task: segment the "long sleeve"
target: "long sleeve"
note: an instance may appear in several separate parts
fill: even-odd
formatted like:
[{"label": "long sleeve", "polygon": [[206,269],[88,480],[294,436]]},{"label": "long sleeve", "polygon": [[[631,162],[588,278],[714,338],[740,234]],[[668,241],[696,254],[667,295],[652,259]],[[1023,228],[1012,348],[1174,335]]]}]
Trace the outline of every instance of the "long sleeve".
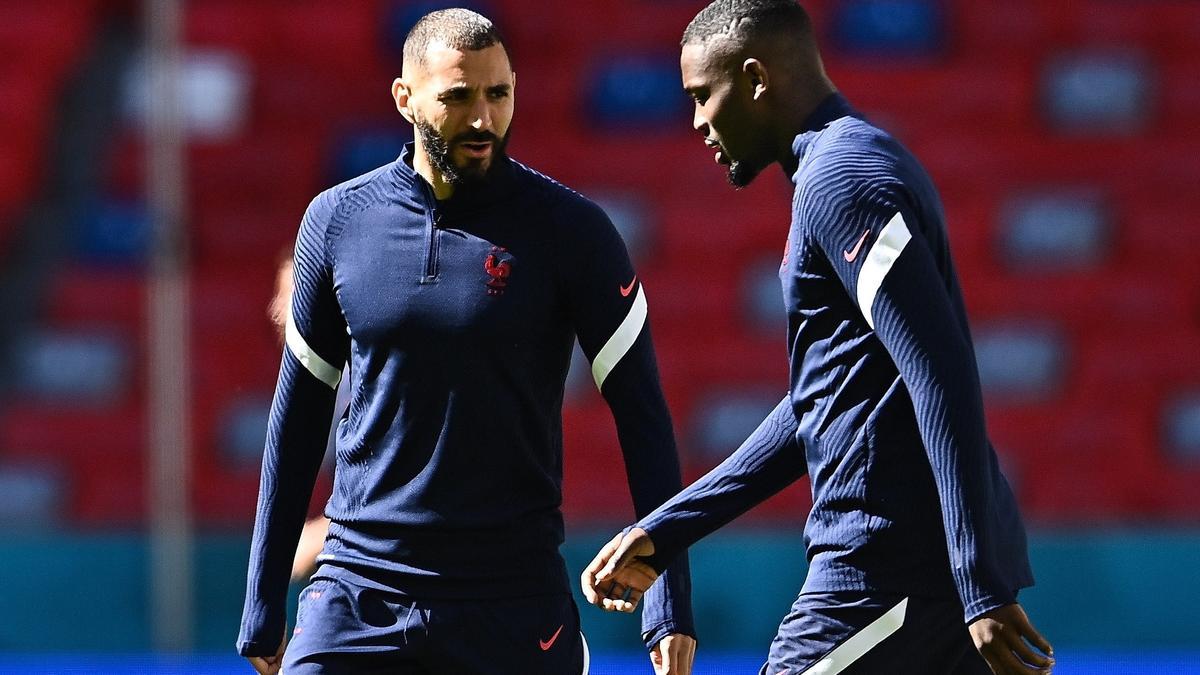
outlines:
[{"label": "long sleeve", "polygon": [[636,524],[648,533],[655,545],[655,553],[647,563],[661,570],[661,561],[670,559],[691,545],[794,482],[806,473],[805,455],[796,435],[798,425],[790,397],[786,396],[732,455],[686,489]]},{"label": "long sleeve", "polygon": [[[644,516],[682,488],[681,475],[670,415],[661,388],[647,317],[648,307],[646,291],[638,281],[621,238],[601,210],[593,205],[582,221],[576,221],[576,234],[582,240],[573,248],[587,258],[573,261],[569,274],[570,309],[582,349],[592,365],[592,375],[614,417],[636,515]],[[676,557],[642,600],[642,636],[648,648],[672,632],[695,636],[690,597],[690,576],[686,554]]]},{"label": "long sleeve", "polygon": [[831,177],[799,198],[799,215],[896,366],[912,400],[919,432],[931,465],[941,507],[952,575],[968,620],[1015,600],[1001,561],[1002,524],[997,520],[996,474],[1000,471],[986,436],[982,397],[971,343],[944,241],[935,249],[904,186],[896,182],[861,180],[841,173],[836,181]]},{"label": "long sleeve", "polygon": [[305,215],[297,238],[294,267],[295,287],[286,329],[286,344],[271,411],[261,473],[257,511],[250,554],[245,601],[237,649],[244,656],[274,655],[284,634],[286,621],[286,596],[291,564],[326,445],[336,392],[348,346],[346,329],[332,286],[332,271],[327,252],[326,231],[333,209],[331,196],[326,192],[313,201]]}]

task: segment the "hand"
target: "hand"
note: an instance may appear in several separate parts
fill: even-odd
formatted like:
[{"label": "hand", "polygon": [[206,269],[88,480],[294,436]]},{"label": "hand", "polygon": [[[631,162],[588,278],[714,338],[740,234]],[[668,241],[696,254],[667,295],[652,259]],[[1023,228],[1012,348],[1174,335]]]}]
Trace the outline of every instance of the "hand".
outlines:
[{"label": "hand", "polygon": [[[994,673],[998,675],[1037,673],[1050,673],[1054,663],[1052,645],[1034,629],[1020,605],[1014,603],[988,612],[971,623],[968,628],[976,647]],[[1031,648],[1031,644],[1043,653],[1039,655]]]},{"label": "hand", "polygon": [[650,659],[656,675],[690,675],[692,669],[696,647],[696,640],[690,636],[678,633],[668,635],[655,644],[650,653]]},{"label": "hand", "polygon": [[258,674],[259,675],[276,675],[280,671],[287,642],[286,635],[286,626],[277,651],[274,656],[264,657],[247,657],[248,660]]},{"label": "hand", "polygon": [[632,612],[645,592],[660,575],[640,558],[654,554],[655,548],[648,534],[640,528],[635,527],[628,532],[619,534],[606,544],[584,571],[581,577],[582,588],[587,601],[608,611]]}]

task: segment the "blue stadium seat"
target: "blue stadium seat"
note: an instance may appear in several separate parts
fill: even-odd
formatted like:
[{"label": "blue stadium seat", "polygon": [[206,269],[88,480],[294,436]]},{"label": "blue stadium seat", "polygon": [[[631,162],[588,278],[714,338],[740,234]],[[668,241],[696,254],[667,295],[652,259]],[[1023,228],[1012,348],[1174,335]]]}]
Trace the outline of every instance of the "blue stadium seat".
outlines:
[{"label": "blue stadium seat", "polygon": [[0,467],[0,525],[7,529],[39,529],[57,525],[66,509],[67,490],[62,476],[59,471],[49,466],[33,464],[25,465],[8,464]]},{"label": "blue stadium seat", "polygon": [[1001,212],[1001,242],[1003,254],[1008,263],[1019,268],[1037,268],[1059,271],[1085,268],[1102,262],[1109,252],[1113,226],[1109,216],[1111,208],[1107,200],[1096,191],[1066,191],[1021,195],[1011,198]]},{"label": "blue stadium seat", "polygon": [[221,419],[219,433],[221,452],[225,460],[232,466],[243,469],[257,467],[261,465],[267,430],[267,424],[271,406],[271,398],[269,394],[259,396],[251,395],[241,396],[233,400],[226,406]]},{"label": "blue stadium seat", "polygon": [[773,390],[736,390],[712,392],[698,404],[692,416],[692,421],[688,436],[688,447],[694,451],[692,459],[714,464],[724,459],[738,447],[759,425],[781,400],[781,391]]},{"label": "blue stadium seat", "polygon": [[654,227],[646,200],[636,193],[605,189],[590,190],[585,188],[581,191],[594,201],[605,211],[624,240],[631,257],[636,262],[650,258],[656,242]]},{"label": "blue stadium seat", "polygon": [[841,51],[858,56],[933,56],[941,52],[945,41],[944,17],[939,3],[933,0],[850,0],[839,5],[834,14],[833,23],[834,44]]},{"label": "blue stadium seat", "polygon": [[[186,52],[182,60],[178,87],[181,111],[189,138],[212,142],[235,141],[247,123],[253,78],[250,66],[242,55],[225,49],[205,48],[193,48]],[[127,74],[123,105],[128,121],[139,127],[146,124],[150,110],[150,104],[155,94],[151,89],[150,75],[144,60],[138,59],[131,64]]]},{"label": "blue stadium seat", "polygon": [[405,144],[412,140],[411,128],[406,125],[397,124],[395,128],[377,128],[353,131],[345,134],[337,147],[334,158],[330,183],[337,184],[350,179],[394,161],[400,154]]},{"label": "blue stadium seat", "polygon": [[747,267],[743,274],[742,287],[743,315],[752,327],[772,335],[783,335],[786,328],[786,319],[779,275],[780,261],[778,257],[768,257]]},{"label": "blue stadium seat", "polygon": [[129,266],[137,266],[146,261],[152,238],[151,225],[147,208],[142,202],[105,201],[86,209],[78,227],[77,252],[80,259],[85,262]]},{"label": "blue stadium seat", "polygon": [[1011,322],[999,325],[981,325],[975,331],[976,356],[982,386],[986,394],[1008,399],[1041,400],[1059,391],[1067,358],[1067,349],[1064,339],[1053,328],[1039,324]]},{"label": "blue stadium seat", "polygon": [[1166,448],[1179,460],[1194,464],[1200,461],[1200,389],[1179,394],[1167,404],[1164,411],[1163,428],[1165,432]]},{"label": "blue stadium seat", "polygon": [[586,90],[587,111],[595,122],[606,127],[676,127],[681,128],[687,118],[687,100],[681,89],[678,63],[676,57],[624,54],[605,59],[593,72]]},{"label": "blue stadium seat", "polygon": [[132,364],[129,346],[117,335],[97,330],[88,332],[42,332],[29,335],[20,341],[16,353],[16,380],[20,392],[39,399],[94,405],[101,405],[114,401],[127,387]]},{"label": "blue stadium seat", "polygon": [[1066,133],[1131,135],[1150,127],[1154,88],[1151,66],[1145,58],[1133,52],[1081,52],[1061,56],[1050,61],[1043,74],[1042,83],[1043,106],[1051,124],[1056,129]]}]

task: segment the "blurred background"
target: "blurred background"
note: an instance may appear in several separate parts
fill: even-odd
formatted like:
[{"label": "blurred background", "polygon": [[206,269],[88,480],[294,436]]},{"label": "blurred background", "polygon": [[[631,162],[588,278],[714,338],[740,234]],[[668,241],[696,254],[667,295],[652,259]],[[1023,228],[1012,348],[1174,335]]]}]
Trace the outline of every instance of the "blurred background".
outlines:
[{"label": "blurred background", "polygon": [[[249,672],[234,652],[266,421],[281,349],[267,315],[277,260],[292,244],[301,214],[318,191],[393,160],[412,135],[389,98],[406,31],[424,12],[458,3],[488,14],[505,33],[520,81],[510,154],[598,200],[625,234],[648,292],[660,366],[689,481],[720,462],[786,391],[785,324],[776,272],[785,239],[791,186],[777,170],[735,194],[693,130],[678,74],[678,37],[704,0],[475,1],[456,3],[385,0],[194,0],[186,1],[0,0],[0,449],[0,557],[7,572],[0,611],[0,672]],[[804,3],[815,18],[830,75],[849,100],[916,152],[941,189],[976,341],[991,436],[1025,512],[1038,585],[1020,597],[1039,627],[1059,648],[1060,673],[1200,672],[1200,68],[1200,2],[1185,0],[814,0]],[[754,673],[805,572],[801,530],[811,497],[803,480],[692,550],[701,653],[697,673]],[[611,418],[584,365],[573,369],[566,408],[565,553],[574,574],[632,513]],[[597,672],[649,672],[637,639],[637,619],[581,608]],[[329,490],[324,476],[313,511]]]}]

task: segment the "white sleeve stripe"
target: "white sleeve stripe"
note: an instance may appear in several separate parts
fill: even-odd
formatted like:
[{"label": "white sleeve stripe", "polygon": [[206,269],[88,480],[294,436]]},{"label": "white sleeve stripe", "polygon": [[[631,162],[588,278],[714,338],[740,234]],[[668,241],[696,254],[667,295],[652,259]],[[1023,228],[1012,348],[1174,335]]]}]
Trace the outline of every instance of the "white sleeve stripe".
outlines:
[{"label": "white sleeve stripe", "polygon": [[638,293],[628,314],[614,333],[598,353],[592,363],[592,373],[598,389],[602,388],[603,383],[609,374],[630,349],[640,334],[647,318],[647,302],[643,286],[639,285]]},{"label": "white sleeve stripe", "polygon": [[841,644],[821,660],[804,671],[801,675],[834,675],[843,671],[881,642],[901,628],[905,619],[908,598],[907,597],[879,618]]},{"label": "white sleeve stripe", "polygon": [[857,297],[859,306],[869,326],[874,330],[874,320],[872,314],[872,309],[875,298],[885,278],[897,259],[911,239],[911,234],[901,214],[897,212],[895,216],[887,223],[868,252],[857,282]]},{"label": "white sleeve stripe", "polygon": [[290,308],[287,314],[285,333],[285,340],[288,348],[299,362],[316,378],[336,391],[341,378],[342,371],[321,358],[304,340],[294,322]]},{"label": "white sleeve stripe", "polygon": [[581,631],[580,633],[583,651],[583,666],[581,675],[589,675],[590,669],[590,652],[585,635]]}]

